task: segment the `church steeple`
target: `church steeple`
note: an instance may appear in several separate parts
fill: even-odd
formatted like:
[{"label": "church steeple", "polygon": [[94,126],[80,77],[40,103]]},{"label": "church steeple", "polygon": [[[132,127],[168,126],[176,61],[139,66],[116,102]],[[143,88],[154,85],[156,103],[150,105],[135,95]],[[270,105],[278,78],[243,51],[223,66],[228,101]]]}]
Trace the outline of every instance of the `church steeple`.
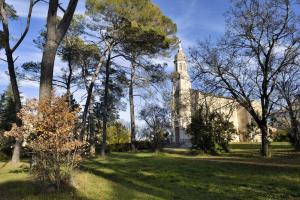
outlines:
[{"label": "church steeple", "polygon": [[173,73],[173,98],[172,103],[173,101],[172,111],[173,131],[175,138],[174,137],[175,142],[179,145],[185,142],[190,137],[186,133],[186,129],[189,123],[190,123],[191,115],[190,99],[191,95],[190,92],[191,88],[191,84],[187,68],[187,63],[186,58],[180,41],[179,48],[174,60],[175,68],[175,73]]},{"label": "church steeple", "polygon": [[179,48],[177,54],[175,56],[174,65],[175,63],[175,68],[176,72],[180,74],[181,76],[181,78],[186,78],[189,82],[189,77],[187,68],[187,64],[186,57],[183,50],[181,42],[179,44]]},{"label": "church steeple", "polygon": [[181,41],[179,44],[179,48],[178,52],[175,57],[175,62],[186,62],[186,57],[183,51]]}]

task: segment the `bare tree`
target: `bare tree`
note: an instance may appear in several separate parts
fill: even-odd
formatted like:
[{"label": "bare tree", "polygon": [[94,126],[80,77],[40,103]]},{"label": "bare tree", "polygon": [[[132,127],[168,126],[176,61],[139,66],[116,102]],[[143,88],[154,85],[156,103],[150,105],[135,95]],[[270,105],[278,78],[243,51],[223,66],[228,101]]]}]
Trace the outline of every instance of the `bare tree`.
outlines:
[{"label": "bare tree", "polygon": [[145,107],[141,110],[139,115],[140,119],[144,120],[146,124],[144,131],[145,136],[151,139],[153,143],[155,150],[155,151],[159,151],[162,147],[163,140],[164,141],[167,137],[171,126],[170,123],[170,114],[168,109],[155,104],[151,104],[149,105],[145,105]]},{"label": "bare tree", "polygon": [[[208,41],[199,44],[199,46],[191,50],[191,59],[194,66],[195,74],[194,78],[199,85],[203,84],[206,88],[210,88],[213,92],[222,93],[233,98],[250,113],[260,129],[262,142],[261,153],[264,156],[268,156],[269,135],[268,122],[276,98],[273,94],[278,80],[278,76],[294,62],[299,53],[299,32],[296,28],[296,18],[291,8],[291,4],[289,0],[239,0],[234,3],[227,16],[226,32],[224,38],[215,45]],[[256,99],[260,104],[255,103]]]},{"label": "bare tree", "polygon": [[293,66],[283,72],[280,76],[276,86],[277,90],[281,100],[278,102],[280,110],[278,112],[283,116],[278,116],[279,120],[284,120],[288,125],[289,133],[289,137],[291,142],[294,146],[295,150],[300,150],[300,119],[299,121],[300,113],[300,71],[299,66]]},{"label": "bare tree", "polygon": [[129,90],[129,99],[131,131],[131,151],[135,151],[136,132],[135,113],[135,106],[134,97],[141,97],[145,99],[144,95],[142,94],[141,89],[148,92],[154,88],[157,92],[157,84],[164,82],[166,78],[165,69],[164,65],[157,64],[153,64],[147,60],[149,57],[144,55],[144,56],[140,55],[136,57],[134,56],[128,56],[124,55],[125,58],[131,61],[129,72],[128,74],[129,78],[128,88]]}]

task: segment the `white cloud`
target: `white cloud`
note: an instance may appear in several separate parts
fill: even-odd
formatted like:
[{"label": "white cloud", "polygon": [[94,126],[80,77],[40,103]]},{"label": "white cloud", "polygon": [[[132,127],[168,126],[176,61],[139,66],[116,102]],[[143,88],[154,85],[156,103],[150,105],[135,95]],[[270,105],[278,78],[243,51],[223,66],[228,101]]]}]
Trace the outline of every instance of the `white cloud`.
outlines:
[{"label": "white cloud", "polygon": [[55,60],[54,69],[54,76],[57,75],[61,75],[62,73],[62,71],[61,70],[66,67],[67,63],[63,61],[62,60],[59,56],[56,56]]},{"label": "white cloud", "polygon": [[15,54],[15,58],[18,57],[18,59],[16,61],[16,66],[19,66],[26,62],[39,62],[37,63],[41,62],[42,58],[42,54],[41,52],[29,51],[25,51],[20,48],[20,51],[17,51]]},{"label": "white cloud", "polygon": [[9,81],[9,77],[2,69],[0,72],[0,86],[5,87],[7,87],[9,85],[10,79]]},{"label": "white cloud", "polygon": [[[13,5],[15,9],[17,12],[18,16],[23,17],[27,17],[28,13],[29,5],[29,0],[8,0],[7,3]],[[38,18],[45,19],[47,15],[47,4],[43,2],[39,2],[34,6],[32,14],[32,18]]]},{"label": "white cloud", "polygon": [[25,80],[21,80],[23,81],[19,81],[21,82],[19,83],[21,87],[31,88],[34,89],[38,89],[39,87],[39,82]]}]

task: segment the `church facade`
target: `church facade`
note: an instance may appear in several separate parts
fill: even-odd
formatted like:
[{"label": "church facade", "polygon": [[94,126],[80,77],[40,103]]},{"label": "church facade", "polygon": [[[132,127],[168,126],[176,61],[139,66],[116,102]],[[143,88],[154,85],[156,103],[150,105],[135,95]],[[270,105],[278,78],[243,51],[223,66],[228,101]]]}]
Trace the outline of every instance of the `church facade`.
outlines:
[{"label": "church facade", "polygon": [[[249,137],[248,126],[251,122],[252,118],[250,114],[233,99],[225,97],[219,96],[215,96],[210,94],[206,94],[196,90],[193,90],[188,72],[188,69],[186,57],[181,46],[180,46],[177,54],[176,54],[174,62],[175,66],[175,70],[172,77],[173,86],[172,93],[172,121],[173,133],[172,142],[177,144],[183,147],[190,147],[191,143],[190,136],[186,132],[186,127],[190,124],[192,115],[194,110],[195,110],[205,103],[205,105],[209,105],[208,107],[213,110],[221,113],[233,123],[238,134],[233,137],[233,142],[239,142],[252,141],[259,142],[260,138],[257,136]],[[259,109],[259,104],[254,102],[256,108]]]}]

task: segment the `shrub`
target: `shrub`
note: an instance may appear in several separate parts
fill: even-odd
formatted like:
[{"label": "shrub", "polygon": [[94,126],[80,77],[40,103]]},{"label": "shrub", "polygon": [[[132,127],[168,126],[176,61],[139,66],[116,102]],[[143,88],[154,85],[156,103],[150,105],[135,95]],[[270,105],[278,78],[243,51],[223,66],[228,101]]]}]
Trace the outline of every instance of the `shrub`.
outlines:
[{"label": "shrub", "polygon": [[147,140],[143,141],[137,141],[135,142],[135,146],[137,150],[155,150],[156,145],[151,141]]},{"label": "shrub", "polygon": [[283,130],[279,129],[277,130],[272,134],[272,138],[274,142],[287,142],[291,141],[289,137],[289,131],[287,130]]},{"label": "shrub", "polygon": [[215,112],[206,112],[201,108],[195,112],[195,113],[192,117],[191,124],[187,127],[187,132],[191,137],[192,145],[192,149],[198,149],[202,150],[207,153],[219,153],[217,152],[222,151],[229,152],[229,143],[232,139],[232,135],[237,133],[233,124],[223,117],[221,113]]},{"label": "shrub", "polygon": [[0,131],[0,153],[4,154],[7,156],[5,157],[10,157],[11,155],[11,148],[13,143],[13,139],[12,138],[8,138],[4,136],[4,132]]},{"label": "shrub", "polygon": [[[107,151],[110,152],[127,152],[131,151],[131,144],[129,143],[123,143],[121,144],[111,144],[107,145]],[[136,150],[154,150],[155,148],[155,146],[152,141],[135,141],[135,144]],[[100,151],[101,146],[98,146],[97,151]]]},{"label": "shrub", "polygon": [[122,143],[120,144],[111,144],[107,145],[107,151],[110,152],[129,152],[131,149],[131,144],[129,143]]},{"label": "shrub", "polygon": [[256,123],[254,122],[252,122],[246,126],[246,130],[248,130],[244,133],[246,137],[246,141],[255,141],[256,135],[257,137],[260,133],[260,130]]},{"label": "shrub", "polygon": [[63,97],[56,97],[54,94],[51,99],[47,99],[40,102],[33,100],[27,102],[18,115],[22,119],[23,123],[22,127],[17,127],[15,124],[11,130],[5,134],[25,141],[25,145],[32,151],[33,158],[32,173],[40,180],[46,182],[50,182],[55,185],[57,190],[59,190],[61,185],[68,182],[70,177],[70,173],[73,168],[76,167],[81,159],[81,154],[84,149],[84,144],[75,138],[75,124],[78,118],[78,110],[70,111],[68,104]]}]

